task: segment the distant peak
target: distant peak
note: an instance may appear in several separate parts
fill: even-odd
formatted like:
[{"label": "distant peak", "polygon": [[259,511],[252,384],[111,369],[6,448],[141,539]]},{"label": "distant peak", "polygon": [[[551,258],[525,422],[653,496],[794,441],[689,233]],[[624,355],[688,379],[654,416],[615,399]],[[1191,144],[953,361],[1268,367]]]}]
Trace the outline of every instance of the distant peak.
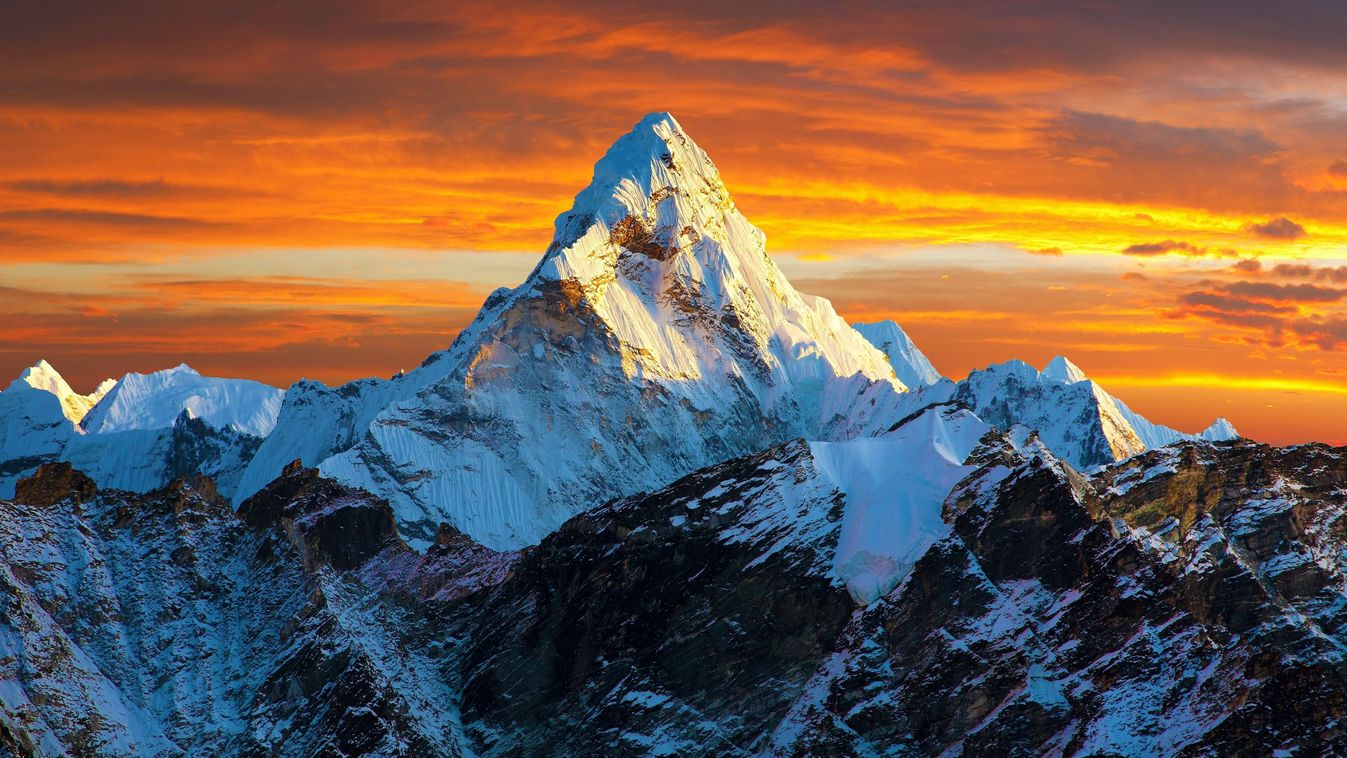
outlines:
[{"label": "distant peak", "polygon": [[1218,417],[1211,425],[1197,435],[1202,439],[1210,441],[1220,441],[1238,439],[1240,436],[1233,424],[1227,419],[1223,417]]},{"label": "distant peak", "polygon": [[14,388],[23,385],[36,389],[48,391],[60,397],[75,394],[64,379],[49,362],[43,359],[22,371],[17,379],[12,382],[10,387]]},{"label": "distant peak", "polygon": [[1064,356],[1058,355],[1052,359],[1042,372],[1047,377],[1069,384],[1085,381],[1089,378],[1080,368]]}]

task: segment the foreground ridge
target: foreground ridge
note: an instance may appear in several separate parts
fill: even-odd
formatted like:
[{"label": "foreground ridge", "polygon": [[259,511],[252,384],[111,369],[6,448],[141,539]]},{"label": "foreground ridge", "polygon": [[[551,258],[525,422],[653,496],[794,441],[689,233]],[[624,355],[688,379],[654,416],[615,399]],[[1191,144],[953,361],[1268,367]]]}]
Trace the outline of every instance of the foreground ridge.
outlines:
[{"label": "foreground ridge", "polygon": [[[982,435],[948,498],[911,504],[941,525],[879,595],[858,597],[838,568],[855,510],[868,506],[834,478],[845,467],[851,483],[890,469],[868,439],[817,447],[798,440],[705,469],[654,493],[619,500],[577,516],[533,548],[503,553],[483,548],[447,526],[423,555],[405,546],[387,503],[295,465],[233,515],[207,481],[181,482],[147,495],[98,490],[65,464],[48,464],[21,488],[30,502],[0,503],[0,580],[7,589],[0,643],[23,656],[0,695],[0,743],[15,752],[129,754],[195,752],[308,754],[325,745],[346,753],[503,755],[562,744],[570,754],[802,755],[878,752],[1154,754],[1301,751],[1320,754],[1347,748],[1347,689],[1342,652],[1347,450],[1313,446],[1279,450],[1248,442],[1187,442],[1081,476],[1033,438],[1020,442],[993,430]],[[935,408],[894,432],[923,437],[968,412]]]}]

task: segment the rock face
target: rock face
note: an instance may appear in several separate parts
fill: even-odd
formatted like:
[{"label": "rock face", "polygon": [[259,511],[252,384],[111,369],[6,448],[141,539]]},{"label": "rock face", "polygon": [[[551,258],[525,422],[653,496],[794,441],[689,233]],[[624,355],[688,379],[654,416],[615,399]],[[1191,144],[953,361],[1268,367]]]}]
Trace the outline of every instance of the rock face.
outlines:
[{"label": "rock face", "polygon": [[[458,755],[453,694],[435,677],[434,644],[407,642],[432,632],[433,596],[423,603],[418,587],[432,589],[463,581],[432,568],[448,561],[443,552],[417,557],[396,538],[388,505],[296,470],[253,499],[242,521],[206,482],[178,482],[144,496],[105,490],[78,507],[70,497],[51,504],[0,503],[0,710],[0,745],[18,755],[356,755]],[[57,463],[22,488],[53,493],[80,475]],[[476,549],[477,579],[494,579],[488,550]],[[382,596],[379,588],[395,580],[396,589]]]},{"label": "rock face", "polygon": [[[656,492],[620,499],[575,517],[536,546],[515,554],[491,551],[446,525],[423,555],[402,543],[389,504],[294,465],[234,515],[205,482],[180,483],[144,496],[104,490],[89,497],[77,473],[57,464],[23,487],[38,503],[0,503],[0,582],[5,586],[0,642],[0,744],[19,754],[480,754],[797,755],[926,754],[1092,755],[1329,754],[1347,750],[1347,668],[1343,661],[1347,539],[1347,450],[1315,445],[1280,450],[1248,442],[1188,442],[1082,475],[1057,459],[1038,438],[983,432],[950,493],[932,506],[942,527],[881,597],[857,599],[837,567],[862,472],[877,476],[900,462],[875,453],[889,436],[950,437],[966,410],[927,410],[887,436],[827,448],[797,440],[699,471]],[[921,504],[870,497],[869,508],[917,509]],[[835,480],[847,465],[849,490]]]},{"label": "rock face", "polygon": [[48,506],[63,502],[82,503],[92,499],[97,489],[95,482],[81,472],[73,469],[69,463],[61,462],[41,464],[33,476],[21,480],[17,483],[15,500],[20,503],[37,506]]}]

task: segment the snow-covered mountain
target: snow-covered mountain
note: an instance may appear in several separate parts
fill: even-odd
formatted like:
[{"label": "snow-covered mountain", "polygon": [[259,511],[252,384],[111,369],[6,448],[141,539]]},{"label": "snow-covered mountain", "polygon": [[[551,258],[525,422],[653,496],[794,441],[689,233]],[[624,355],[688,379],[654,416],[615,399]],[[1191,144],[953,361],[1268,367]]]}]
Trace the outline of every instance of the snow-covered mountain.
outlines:
[{"label": "snow-covered mountain", "polygon": [[840,755],[1161,755],[1347,753],[1347,564],[1347,449],[1310,444],[1280,450],[1241,439],[1224,418],[1192,436],[1147,421],[1060,356],[1041,371],[1015,360],[954,381],[941,377],[896,323],[847,325],[826,301],[795,292],[766,254],[762,235],[736,209],[711,162],[668,114],[651,114],[614,145],[557,226],[552,244],[523,285],[495,292],[452,346],[407,374],[331,387],[303,380],[284,393],[255,383],[206,378],[186,367],[127,377],[81,396],[43,361],[0,393],[0,755]]},{"label": "snow-covered mountain", "polygon": [[60,401],[63,415],[73,423],[79,424],[87,413],[117,384],[116,380],[110,378],[103,381],[92,393],[85,395],[75,392],[60,374],[45,360],[40,360],[37,364],[24,370],[16,380],[11,384],[10,389],[27,387],[48,392],[53,395]]},{"label": "snow-covered mountain", "polygon": [[101,486],[145,492],[164,485],[176,477],[191,473],[215,477],[222,492],[233,494],[245,465],[275,422],[284,391],[251,381],[205,377],[185,365],[149,374],[131,373],[117,381],[106,380],[90,395],[77,394],[49,363],[40,360],[0,393],[0,497],[12,496],[17,480],[35,470],[41,463],[60,460],[73,462]]},{"label": "snow-covered mountain", "polygon": [[0,394],[0,497],[12,497],[15,484],[20,477],[32,472],[42,463],[56,459],[70,438],[77,433],[75,423],[68,415],[73,411],[77,413],[83,403],[67,401],[78,397],[44,361],[25,371]]},{"label": "snow-covered mountain", "polygon": [[935,402],[955,402],[968,408],[985,422],[1003,430],[1018,428],[1035,432],[1056,456],[1081,470],[1116,461],[1150,450],[1186,440],[1225,441],[1240,436],[1226,419],[1219,419],[1199,434],[1188,434],[1151,422],[1106,391],[1066,358],[1058,355],[1041,372],[1024,361],[1013,360],[971,372],[968,377],[958,383],[946,380],[921,388],[903,401],[904,407],[917,408]]},{"label": "snow-covered mountain", "polygon": [[872,344],[884,352],[899,379],[910,388],[917,388],[938,383],[943,377],[899,325],[891,320],[872,323],[854,323],[853,327]]},{"label": "snow-covered mountain", "polygon": [[888,427],[903,387],[885,357],[837,315],[828,301],[796,292],[765,251],[765,236],[739,213],[711,160],[667,113],[646,116],[596,164],[592,182],[557,221],[553,240],[539,264],[518,289],[496,291],[450,349],[394,381],[367,380],[331,390],[308,382],[290,389],[276,429],[255,456],[237,498],[245,497],[296,458],[330,476],[390,498],[405,534],[428,544],[442,520],[493,548],[511,548],[535,542],[573,514],[607,498],[656,487],[703,466],[796,437],[842,439]]},{"label": "snow-covered mountain", "polygon": [[83,419],[82,426],[89,432],[97,434],[140,429],[158,429],[171,427],[177,417],[185,411],[193,418],[199,418],[214,427],[257,437],[266,437],[273,430],[285,391],[251,380],[205,377],[184,363],[176,367],[147,374],[129,373],[111,387]]}]

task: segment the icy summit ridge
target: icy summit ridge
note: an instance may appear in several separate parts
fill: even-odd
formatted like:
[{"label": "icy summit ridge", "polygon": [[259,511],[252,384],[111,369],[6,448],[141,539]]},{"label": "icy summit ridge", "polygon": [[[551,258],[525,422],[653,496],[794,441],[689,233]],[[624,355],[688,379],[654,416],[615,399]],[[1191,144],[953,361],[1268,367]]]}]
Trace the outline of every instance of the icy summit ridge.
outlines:
[{"label": "icy summit ridge", "polygon": [[986,422],[1004,428],[1017,424],[1036,430],[1054,453],[1078,469],[1087,469],[1185,440],[1223,441],[1239,437],[1231,423],[1220,420],[1198,434],[1187,434],[1150,421],[1104,389],[1067,358],[1058,355],[1041,372],[1023,360],[1011,360],[972,372],[956,385],[932,389],[967,404]]}]

